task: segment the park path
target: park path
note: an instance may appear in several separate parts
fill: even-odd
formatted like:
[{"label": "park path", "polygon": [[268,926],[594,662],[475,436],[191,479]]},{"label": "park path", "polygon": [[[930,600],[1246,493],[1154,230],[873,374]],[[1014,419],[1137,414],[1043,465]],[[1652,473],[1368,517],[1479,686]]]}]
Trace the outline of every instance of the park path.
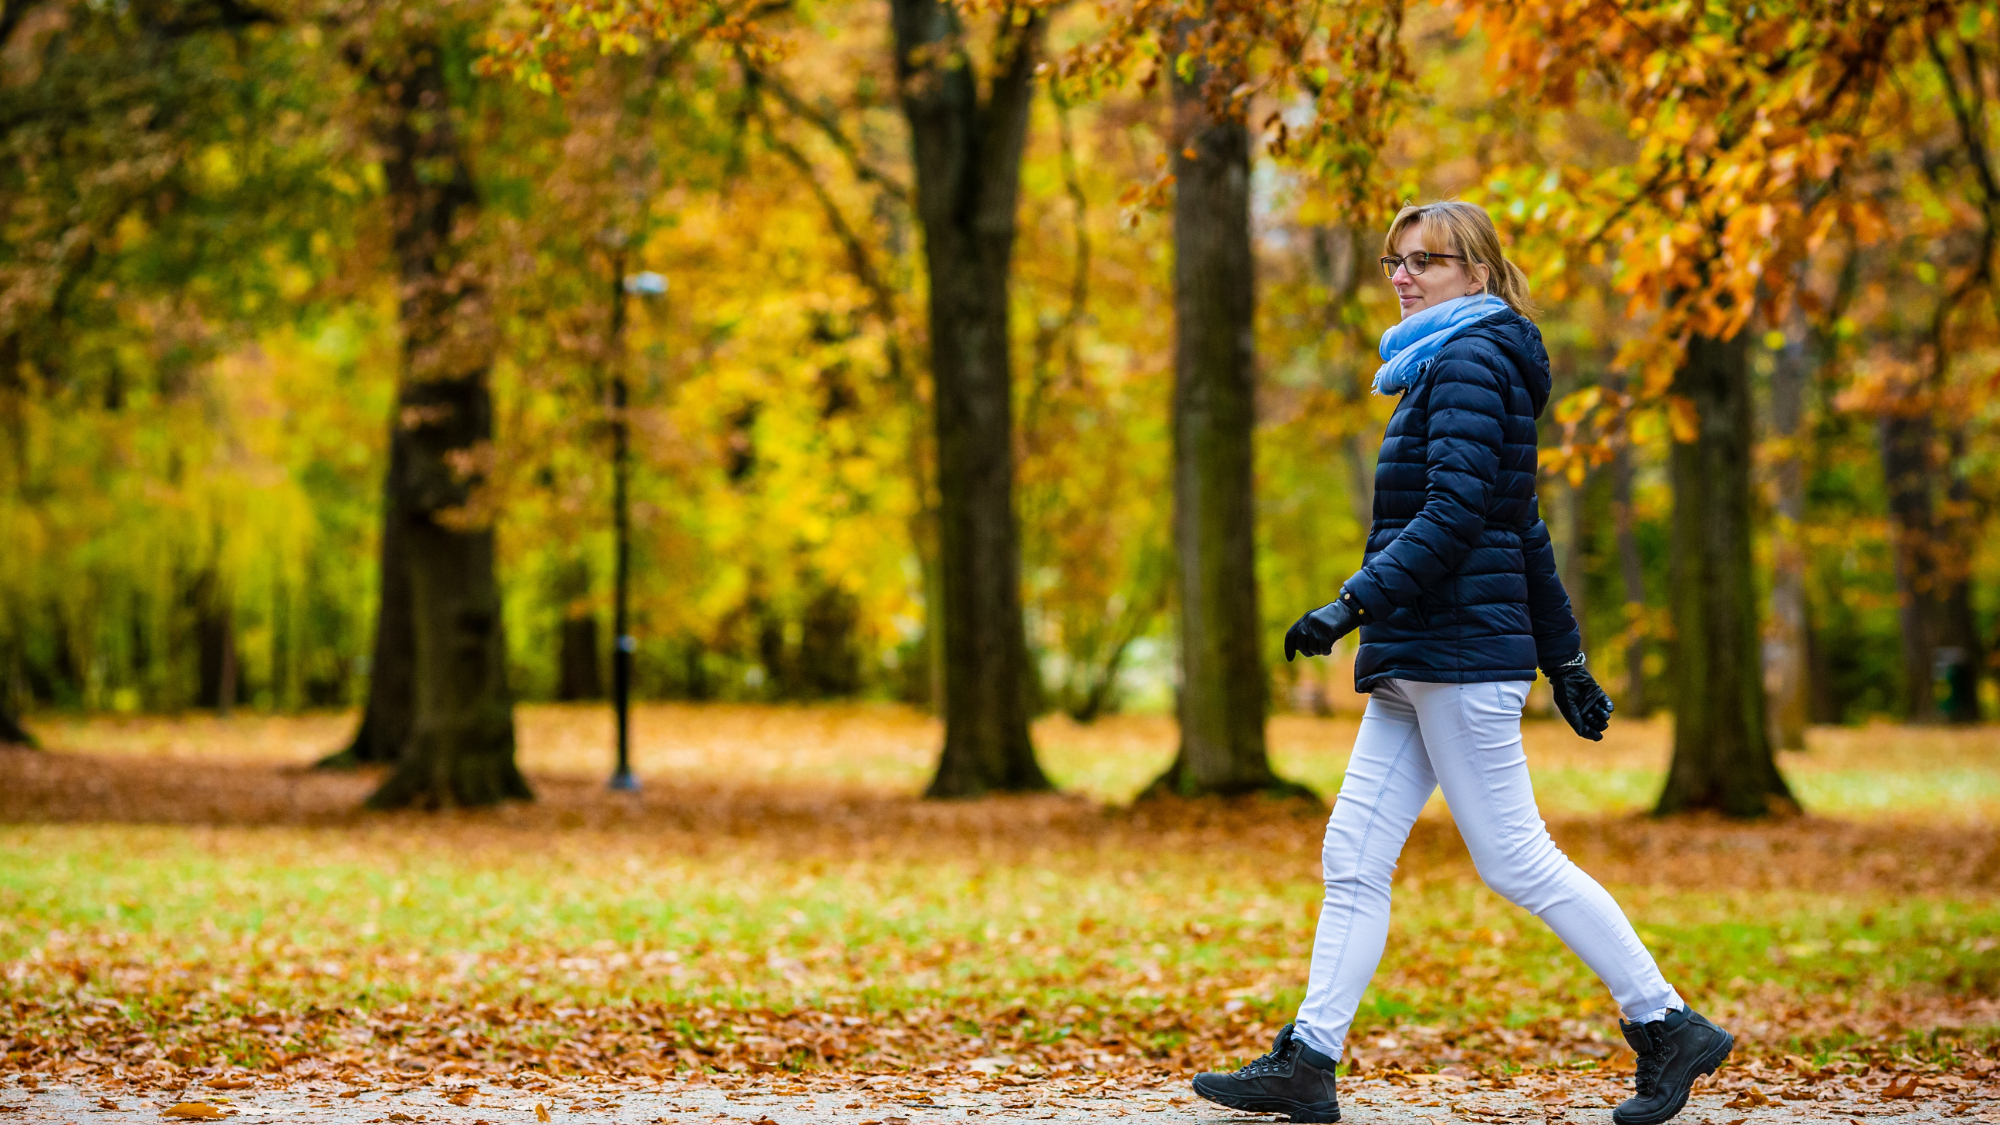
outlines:
[{"label": "park path", "polygon": [[[245,1125],[541,1125],[546,1122],[586,1125],[929,1125],[989,1118],[1064,1123],[1126,1119],[1119,1124],[1203,1125],[1271,1120],[1221,1109],[1191,1097],[1184,1079],[1097,1084],[1086,1089],[1054,1080],[981,1090],[933,1080],[920,1092],[904,1077],[820,1075],[808,1082],[780,1075],[737,1079],[733,1089],[706,1079],[623,1082],[528,1083],[469,1080],[366,1087],[335,1081],[295,1081],[267,1087],[161,1089],[62,1081],[30,1088],[15,1081],[0,1085],[0,1125],[119,1125],[208,1118],[209,1110],[166,1112],[186,1100]],[[1780,1071],[1755,1076],[1727,1070],[1699,1090],[1677,1122],[1683,1125],[1790,1125],[1824,1121],[1842,1125],[2000,1125],[2000,1075],[1924,1080],[1798,1082]],[[1343,1120],[1360,1125],[1609,1125],[1609,1108],[1630,1084],[1584,1074],[1546,1073],[1520,1077],[1505,1085],[1424,1075],[1342,1081]]]}]

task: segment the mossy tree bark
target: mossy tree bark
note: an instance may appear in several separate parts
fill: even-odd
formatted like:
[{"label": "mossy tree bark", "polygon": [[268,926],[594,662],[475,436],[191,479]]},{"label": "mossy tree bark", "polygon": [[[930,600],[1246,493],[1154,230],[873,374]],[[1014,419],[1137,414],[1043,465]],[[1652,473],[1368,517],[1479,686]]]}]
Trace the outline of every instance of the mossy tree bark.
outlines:
[{"label": "mossy tree bark", "polygon": [[1204,67],[1186,81],[1174,80],[1178,143],[1173,161],[1176,196],[1174,218],[1176,343],[1173,412],[1174,532],[1180,635],[1179,750],[1173,763],[1148,791],[1189,796],[1292,790],[1270,768],[1264,731],[1269,687],[1261,650],[1262,632],[1256,579],[1253,438],[1255,423],[1254,276],[1249,200],[1250,138],[1243,122],[1211,117],[1204,89],[1211,76]]},{"label": "mossy tree bark", "polygon": [[1695,433],[1678,433],[1669,458],[1674,493],[1671,609],[1675,630],[1672,666],[1675,724],[1671,770],[1656,810],[1660,814],[1712,809],[1734,817],[1759,817],[1792,800],[1777,766],[1767,729],[1756,583],[1752,560],[1752,460],[1754,437],[1750,398],[1747,332],[1728,340],[1694,336],[1671,389],[1691,409]]},{"label": "mossy tree bark", "polygon": [[478,270],[461,237],[479,202],[454,114],[441,37],[408,28],[393,57],[367,60],[366,74],[379,96],[375,126],[382,147],[401,286],[402,376],[397,405],[403,461],[389,480],[390,512],[398,517],[403,576],[408,585],[413,707],[407,739],[395,755],[396,768],[369,800],[371,808],[473,806],[532,795],[515,762],[515,744],[492,528],[466,512],[481,478],[463,468],[492,437],[492,409],[487,385],[495,333]]},{"label": "mossy tree bark", "polygon": [[938,546],[942,594],[944,747],[928,795],[947,798],[1050,788],[1034,754],[1029,729],[1032,666],[1027,652],[1020,588],[1020,542],[1013,496],[1014,478],[1009,296],[1019,183],[1042,21],[1034,14],[998,27],[985,96],[965,42],[968,31],[957,9],[939,0],[891,0],[899,95],[910,133],[929,287],[929,322],[938,480]]}]

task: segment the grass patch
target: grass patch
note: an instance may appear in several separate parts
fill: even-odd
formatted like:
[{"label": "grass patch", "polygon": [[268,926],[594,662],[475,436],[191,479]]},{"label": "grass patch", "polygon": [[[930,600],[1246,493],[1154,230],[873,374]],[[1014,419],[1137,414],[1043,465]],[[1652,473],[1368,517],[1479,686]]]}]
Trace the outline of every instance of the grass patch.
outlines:
[{"label": "grass patch", "polygon": [[[1062,796],[933,805],[901,795],[893,731],[922,735],[924,720],[860,709],[723,710],[704,767],[672,781],[655,774],[637,799],[613,796],[547,741],[570,710],[525,721],[540,802],[476,815],[372,816],[353,811],[370,780],[285,774],[283,754],[197,740],[156,719],[50,737],[68,752],[5,757],[0,832],[0,993],[25,1050],[195,1052],[242,1061],[373,1051],[560,1053],[582,1011],[611,1039],[563,1065],[604,1066],[627,1053],[649,1065],[911,1065],[939,1051],[1041,1051],[1053,1067],[1126,1051],[1187,1066],[1251,1052],[1298,1004],[1318,906],[1317,847],[1325,811],[1295,802],[1113,808]],[[1889,785],[1876,745],[1830,741],[1793,774],[1803,792],[1902,795],[1864,816],[1741,826],[1705,821],[1654,822],[1568,806],[1589,799],[1621,811],[1646,792],[1638,745],[1608,748],[1601,772],[1538,729],[1530,735],[1557,840],[1612,889],[1682,993],[1765,1049],[1805,1053],[1894,1040],[1937,1055],[1985,1042],[2000,981],[2000,845],[1981,824],[1995,780],[1949,741],[1928,751],[1933,773]],[[1540,923],[1480,886],[1449,821],[1436,809],[1418,824],[1400,872],[1389,952],[1351,1040],[1359,1057],[1413,1067],[1611,1058],[1620,1049],[1603,986]],[[1158,750],[1146,721],[1043,735],[1055,773],[1113,789],[1146,777]],[[1341,720],[1279,722],[1281,762],[1313,781],[1305,734],[1332,743]],[[815,738],[875,749],[814,784]],[[1974,776],[1953,806],[1926,777]],[[78,791],[72,823],[34,822]],[[805,1031],[765,1032],[758,1020],[789,1020]],[[284,755],[317,747],[295,736]]]}]

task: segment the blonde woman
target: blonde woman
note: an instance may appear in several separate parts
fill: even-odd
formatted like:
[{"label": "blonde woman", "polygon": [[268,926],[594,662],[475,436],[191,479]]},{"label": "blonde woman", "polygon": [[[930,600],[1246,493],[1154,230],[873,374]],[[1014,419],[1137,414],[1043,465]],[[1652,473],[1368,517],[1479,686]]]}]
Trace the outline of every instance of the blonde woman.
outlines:
[{"label": "blonde woman", "polygon": [[1659,1125],[1682,1110],[1693,1082],[1727,1058],[1734,1038],[1686,1007],[1609,894],[1553,845],[1536,807],[1520,735],[1520,713],[1538,668],[1550,677],[1560,712],[1581,737],[1600,740],[1613,706],[1585,668],[1580,637],[1536,503],[1537,419],[1551,391],[1548,355],[1530,315],[1526,275],[1504,257],[1491,217],[1471,203],[1445,202],[1405,208],[1390,226],[1381,263],[1400,300],[1402,321],[1383,335],[1375,392],[1401,396],[1378,457],[1374,514],[1363,565],[1330,604],[1306,614],[1286,635],[1286,657],[1328,655],[1339,638],[1358,627],[1357,689],[1371,696],[1326,834],[1322,859],[1325,898],[1317,926],[1306,998],[1268,1054],[1233,1074],[1201,1074],[1193,1082],[1200,1096],[1231,1108],[1283,1114],[1298,1122],[1338,1122],[1335,1071],[1346,1034],[1388,938],[1391,875],[1411,827],[1434,789],[1440,788],[1484,882],[1542,919],[1605,982],[1625,1017],[1620,1026],[1638,1056],[1636,1095],[1612,1111],[1615,1125]]}]

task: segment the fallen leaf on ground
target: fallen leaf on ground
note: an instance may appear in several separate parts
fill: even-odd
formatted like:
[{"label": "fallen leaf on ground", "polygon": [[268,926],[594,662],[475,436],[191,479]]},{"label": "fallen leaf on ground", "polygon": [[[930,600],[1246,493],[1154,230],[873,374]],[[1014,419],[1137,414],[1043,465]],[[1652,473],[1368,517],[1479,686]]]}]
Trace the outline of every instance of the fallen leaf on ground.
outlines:
[{"label": "fallen leaf on ground", "polygon": [[1724,1104],[1724,1108],[1745,1108],[1772,1105],[1772,1100],[1756,1087],[1749,1087],[1732,1099]]},{"label": "fallen leaf on ground", "polygon": [[1917,1096],[1922,1079],[1916,1075],[1910,1075],[1903,1079],[1892,1079],[1889,1085],[1885,1087],[1880,1096],[1886,1099],[1891,1098],[1913,1098]]},{"label": "fallen leaf on ground", "polygon": [[219,1119],[226,1115],[222,1111],[213,1105],[197,1102],[182,1102],[174,1105],[164,1110],[164,1116],[183,1119]]},{"label": "fallen leaf on ground", "polygon": [[254,1086],[254,1080],[239,1076],[231,1076],[229,1077],[219,1077],[206,1083],[207,1088],[222,1090],[244,1089]]},{"label": "fallen leaf on ground", "polygon": [[544,1104],[538,1102],[535,1106],[535,1114],[538,1121],[543,1122],[547,1122],[551,1120],[550,1114]]},{"label": "fallen leaf on ground", "polygon": [[475,1096],[475,1092],[471,1090],[461,1090],[448,1096],[447,1100],[455,1105],[466,1106],[473,1103]]}]

